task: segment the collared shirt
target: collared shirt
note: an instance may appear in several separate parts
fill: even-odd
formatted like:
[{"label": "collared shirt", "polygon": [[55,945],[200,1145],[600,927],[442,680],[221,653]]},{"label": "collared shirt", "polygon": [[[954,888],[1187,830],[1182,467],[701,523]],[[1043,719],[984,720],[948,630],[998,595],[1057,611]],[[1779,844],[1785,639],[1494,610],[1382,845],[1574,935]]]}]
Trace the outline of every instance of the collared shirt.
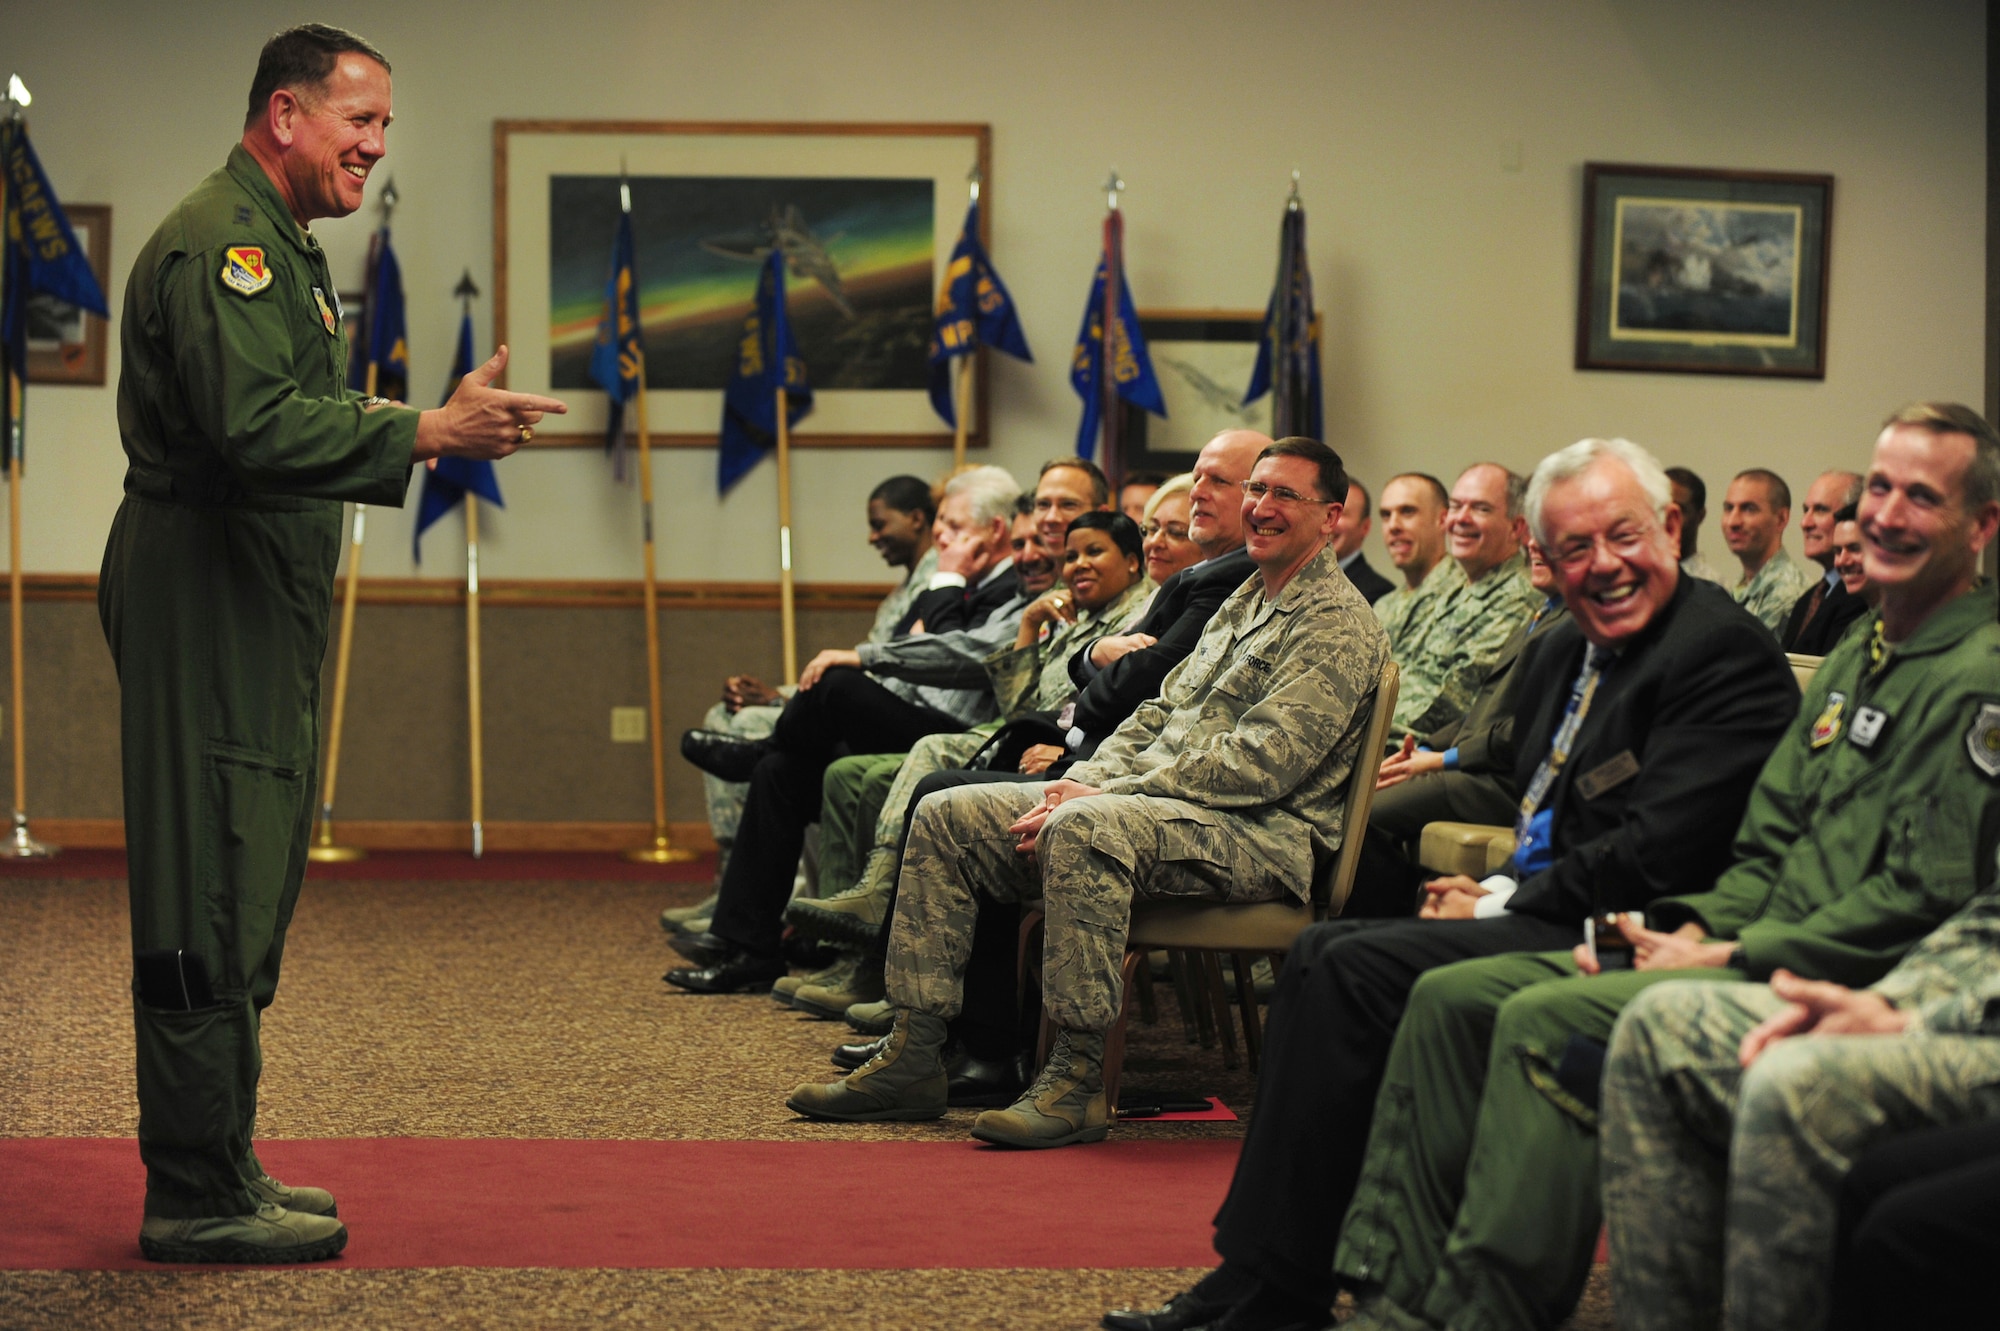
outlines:
[{"label": "collared shirt", "polygon": [[1800,597],[1809,591],[1816,580],[1809,571],[1794,560],[1781,546],[1753,577],[1740,582],[1730,590],[1734,599],[1775,634],[1780,633],[1786,618]]},{"label": "collared shirt", "polygon": [[1714,567],[1703,554],[1698,551],[1679,562],[1682,571],[1692,577],[1699,578],[1727,588],[1728,584],[1721,572]]}]

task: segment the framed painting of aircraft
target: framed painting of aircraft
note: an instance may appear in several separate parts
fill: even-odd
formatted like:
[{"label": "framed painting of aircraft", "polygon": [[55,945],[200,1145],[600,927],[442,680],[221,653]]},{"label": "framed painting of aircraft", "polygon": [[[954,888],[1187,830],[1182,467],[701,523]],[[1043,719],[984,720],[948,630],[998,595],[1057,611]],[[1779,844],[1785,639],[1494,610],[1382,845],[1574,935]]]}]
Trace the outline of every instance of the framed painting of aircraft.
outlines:
[{"label": "framed painting of aircraft", "polygon": [[1271,399],[1268,394],[1247,406],[1242,403],[1265,330],[1264,311],[1139,310],[1139,321],[1168,412],[1163,419],[1122,401],[1125,463],[1128,470],[1159,470],[1175,473],[1191,470],[1200,448],[1221,429],[1246,428],[1268,433],[1271,427]]},{"label": "framed painting of aircraft", "polygon": [[[500,121],[494,123],[495,337],[511,347],[508,387],[562,396],[573,408],[558,431],[538,431],[535,446],[600,445],[608,403],[587,374],[621,211],[620,179],[629,186],[645,354],[649,427],[654,445],[712,448],[718,439],[723,396],[764,259],[776,248],[785,256],[788,316],[815,395],[814,410],[791,432],[795,446],[950,446],[952,435],[930,407],[928,357],[933,302],[966,208],[968,172],[980,169],[983,200],[991,200],[990,127],[984,124]],[[986,375],[977,370],[969,443],[986,442]]]}]

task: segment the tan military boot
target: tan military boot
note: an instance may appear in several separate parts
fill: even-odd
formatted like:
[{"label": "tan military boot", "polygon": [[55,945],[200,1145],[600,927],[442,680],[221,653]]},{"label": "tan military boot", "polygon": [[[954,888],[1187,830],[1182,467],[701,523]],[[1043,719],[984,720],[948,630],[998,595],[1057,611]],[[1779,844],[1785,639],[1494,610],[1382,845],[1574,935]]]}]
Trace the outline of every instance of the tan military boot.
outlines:
[{"label": "tan military boot", "polygon": [[787,1107],[809,1117],[853,1122],[926,1120],[941,1117],[947,1108],[948,1080],[942,1056],[947,1027],[943,1018],[898,1008],[888,1041],[874,1057],[839,1082],[802,1084],[786,1100]]},{"label": "tan military boot", "polygon": [[865,879],[860,885],[824,899],[796,897],[786,907],[784,918],[799,934],[827,942],[873,948],[887,912],[889,893],[886,888],[894,884],[878,885]]},{"label": "tan military boot", "polygon": [[858,1033],[870,1036],[879,1036],[888,1034],[893,1024],[894,1007],[885,998],[872,1002],[855,1004],[845,1011],[844,1017],[849,1027]]},{"label": "tan military boot", "polygon": [[143,1255],[153,1261],[187,1263],[278,1263],[319,1261],[334,1257],[343,1250],[349,1234],[336,1218],[291,1211],[265,1201],[252,1213],[243,1216],[182,1219],[147,1216],[142,1223],[140,1242]]},{"label": "tan military boot", "polygon": [[842,1019],[850,1006],[881,1000],[886,995],[882,960],[872,956],[852,955],[845,958],[845,967],[830,968],[827,979],[810,980],[794,994],[793,1005],[798,1010],[827,1019]]},{"label": "tan military boot", "polygon": [[972,1136],[992,1144],[1028,1148],[1043,1148],[1104,1140],[1109,1122],[1102,1072],[1104,1035],[1064,1028],[1060,1030],[1047,1062],[1034,1084],[1008,1109],[983,1111],[973,1122]]},{"label": "tan military boot", "polygon": [[718,902],[718,894],[712,893],[701,901],[689,906],[664,908],[660,914],[660,921],[663,929],[670,933],[681,933],[685,926],[698,919],[703,920],[712,918]]},{"label": "tan military boot", "polygon": [[331,1193],[323,1189],[303,1186],[290,1187],[263,1172],[257,1176],[246,1180],[246,1188],[258,1202],[274,1204],[288,1211],[315,1216],[337,1216],[337,1205]]},{"label": "tan military boot", "polygon": [[802,987],[809,985],[829,986],[837,988],[843,984],[853,970],[856,959],[843,955],[830,966],[799,975],[787,975],[774,982],[771,992],[772,1000],[783,1007],[793,1007],[795,996]]}]

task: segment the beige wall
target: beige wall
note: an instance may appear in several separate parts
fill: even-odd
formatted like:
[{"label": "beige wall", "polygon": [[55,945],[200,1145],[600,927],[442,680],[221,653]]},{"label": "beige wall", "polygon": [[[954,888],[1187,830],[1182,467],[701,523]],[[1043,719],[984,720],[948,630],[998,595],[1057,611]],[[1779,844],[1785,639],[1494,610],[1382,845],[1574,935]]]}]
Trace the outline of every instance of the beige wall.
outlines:
[{"label": "beige wall", "polygon": [[[1025,475],[1073,437],[1077,409],[1065,368],[1097,242],[1098,183],[1114,162],[1128,181],[1128,275],[1142,307],[1261,308],[1274,270],[1276,221],[1289,170],[1303,170],[1317,292],[1328,317],[1329,436],[1365,479],[1416,466],[1446,475],[1482,456],[1527,468],[1547,449],[1586,434],[1626,434],[1720,483],[1741,465],[1772,465],[1800,486],[1822,466],[1862,461],[1876,420],[1918,395],[1980,400],[1983,331],[1984,7],[1973,0],[1661,3],[1649,0],[1060,4],[546,3],[168,6],[80,1],[10,24],[9,60],[36,93],[32,131],[63,198],[114,205],[114,309],[136,250],[163,212],[226,153],[261,39],[282,23],[333,17],[380,43],[396,64],[397,120],[386,165],[403,195],[396,234],[410,296],[414,378],[424,396],[443,380],[455,314],[445,295],[465,265],[491,288],[490,123],[496,118],[984,120],[994,125],[993,241],[1040,360],[996,370],[995,459]],[[1572,370],[1581,165],[1586,159],[1826,172],[1835,175],[1829,373],[1821,383]],[[484,524],[486,573],[499,577],[637,577],[637,500],[612,485],[594,452],[519,456],[502,469],[510,508]],[[94,570],[122,475],[111,390],[40,389],[33,396],[25,567],[48,572]],[[714,453],[701,449],[662,459],[662,576],[681,579],[774,579],[773,474],[763,467],[723,504],[713,497]],[[810,452],[799,459],[799,576],[815,580],[879,579],[880,567],[858,540],[861,499],[889,471],[939,469],[939,452]],[[342,281],[358,280],[370,214],[318,225]],[[371,525],[370,572],[409,575],[407,517]],[[454,537],[435,540],[423,573],[443,577],[463,567]]]}]

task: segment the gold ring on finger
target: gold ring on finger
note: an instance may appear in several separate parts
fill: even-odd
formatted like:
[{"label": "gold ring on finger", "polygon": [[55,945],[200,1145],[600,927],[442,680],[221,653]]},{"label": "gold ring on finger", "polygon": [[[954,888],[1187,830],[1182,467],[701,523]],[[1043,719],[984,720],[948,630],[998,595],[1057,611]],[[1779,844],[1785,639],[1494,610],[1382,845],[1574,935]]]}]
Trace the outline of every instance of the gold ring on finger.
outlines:
[{"label": "gold ring on finger", "polygon": [[517,425],[518,437],[519,443],[524,444],[528,443],[533,437],[534,431],[532,427],[525,424]]}]

